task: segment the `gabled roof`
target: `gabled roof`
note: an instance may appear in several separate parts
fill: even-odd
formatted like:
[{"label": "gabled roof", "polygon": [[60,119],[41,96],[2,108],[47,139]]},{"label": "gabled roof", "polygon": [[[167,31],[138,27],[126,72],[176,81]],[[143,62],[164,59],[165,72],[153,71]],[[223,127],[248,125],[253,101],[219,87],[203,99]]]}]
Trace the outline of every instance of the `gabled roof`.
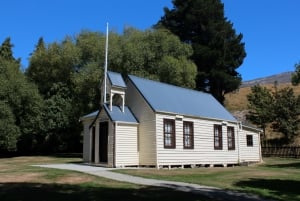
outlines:
[{"label": "gabled roof", "polygon": [[159,112],[174,113],[179,115],[183,115],[213,119],[216,119],[228,121],[237,121],[230,112],[229,112],[210,94],[180,87],[146,79],[140,78],[129,74],[129,79],[135,86],[150,106],[154,111]]},{"label": "gabled roof", "polygon": [[112,121],[114,122],[119,121],[123,122],[138,123],[137,119],[135,117],[132,113],[130,109],[126,106],[124,108],[124,112],[122,112],[122,109],[118,106],[112,106],[112,110],[111,110],[106,106],[108,105],[104,105],[104,107],[103,107],[111,120]]},{"label": "gabled roof", "polygon": [[[103,105],[102,109],[100,110],[104,110],[107,114],[111,121],[115,122],[119,121],[120,122],[134,123],[138,123],[137,119],[135,117],[132,113],[130,109],[126,106],[125,105],[124,112],[122,112],[122,109],[118,106],[112,106],[112,110],[111,112],[107,105]],[[97,111],[93,112],[82,117],[81,120],[87,119],[94,118],[96,117],[99,111],[98,109]]]},{"label": "gabled roof", "polygon": [[82,120],[96,117],[99,111],[98,109],[97,111],[95,111],[86,115],[83,116],[79,119]]},{"label": "gabled roof", "polygon": [[126,85],[123,79],[121,74],[109,71],[107,72],[107,76],[112,86],[124,88],[126,88]]}]

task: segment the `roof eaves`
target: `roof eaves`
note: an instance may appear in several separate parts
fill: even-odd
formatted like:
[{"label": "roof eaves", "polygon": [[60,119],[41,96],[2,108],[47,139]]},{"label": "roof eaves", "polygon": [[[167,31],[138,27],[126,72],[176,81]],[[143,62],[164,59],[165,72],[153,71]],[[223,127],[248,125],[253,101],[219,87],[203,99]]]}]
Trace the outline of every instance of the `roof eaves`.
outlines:
[{"label": "roof eaves", "polygon": [[109,110],[107,106],[105,105],[103,105],[103,107],[106,113],[110,120],[111,121],[113,122],[113,120],[111,116],[109,111],[107,110]]},{"label": "roof eaves", "polygon": [[96,115],[97,117],[97,113],[99,110],[96,111],[91,113],[90,113],[81,117],[80,118],[79,120],[81,121],[91,119],[95,117]]},{"label": "roof eaves", "polygon": [[247,125],[242,124],[241,126],[243,127],[241,128],[245,128],[259,132],[263,132],[263,130],[259,128]]},{"label": "roof eaves", "polygon": [[120,121],[113,121],[116,123],[131,124],[133,125],[137,125],[140,123],[138,122],[134,122]]},{"label": "roof eaves", "polygon": [[211,120],[220,121],[224,121],[234,123],[238,123],[238,122],[236,119],[235,121],[226,119],[216,118],[201,116],[192,115],[188,114],[180,113],[176,113],[165,111],[156,111],[156,113],[168,114],[173,115],[181,115],[185,117],[193,118],[202,119]]}]

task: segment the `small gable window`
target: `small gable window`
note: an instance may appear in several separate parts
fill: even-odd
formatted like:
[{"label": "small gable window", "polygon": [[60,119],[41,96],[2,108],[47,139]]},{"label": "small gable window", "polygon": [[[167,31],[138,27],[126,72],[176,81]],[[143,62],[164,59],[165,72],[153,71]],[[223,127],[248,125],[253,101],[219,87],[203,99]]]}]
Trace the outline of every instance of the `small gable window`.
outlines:
[{"label": "small gable window", "polygon": [[252,147],[253,145],[253,136],[251,135],[246,135],[247,145],[248,147]]},{"label": "small gable window", "polygon": [[214,125],[214,149],[217,150],[222,150],[222,126],[220,125]]},{"label": "small gable window", "polygon": [[234,127],[227,127],[227,134],[228,146],[228,150],[235,150],[235,138],[234,131]]},{"label": "small gable window", "polygon": [[164,148],[174,148],[176,147],[175,140],[176,142],[175,135],[175,120],[169,119],[164,119],[164,126],[163,124],[164,130]]},{"label": "small gable window", "polygon": [[193,122],[189,122],[185,121],[183,123],[183,140],[184,148],[187,149],[193,149],[194,147],[194,141]]}]

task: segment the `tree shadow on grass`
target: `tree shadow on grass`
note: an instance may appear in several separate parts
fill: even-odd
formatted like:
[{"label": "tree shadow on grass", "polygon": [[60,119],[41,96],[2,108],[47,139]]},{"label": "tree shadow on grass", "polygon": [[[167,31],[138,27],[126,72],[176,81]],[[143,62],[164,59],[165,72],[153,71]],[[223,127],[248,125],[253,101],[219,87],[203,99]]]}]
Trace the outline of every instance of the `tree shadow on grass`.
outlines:
[{"label": "tree shadow on grass", "polygon": [[183,200],[192,201],[211,201],[210,199],[201,195],[176,191],[171,189],[155,187],[148,187],[148,186],[136,189],[132,188],[119,188],[97,187],[90,185],[83,185],[51,184],[29,183],[0,183],[0,201],[14,201],[12,200],[24,201],[30,200],[31,201],[54,201],[65,201],[69,200],[76,201],[87,201],[91,200],[96,201],[109,201],[113,200],[132,201],[141,201],[139,200],[148,201],[160,201],[158,200],[171,201]]},{"label": "tree shadow on grass", "polygon": [[300,169],[300,162],[295,162],[293,163],[279,164],[274,164],[266,165],[266,167],[277,168],[291,168]]},{"label": "tree shadow on grass", "polygon": [[291,180],[271,179],[261,179],[253,178],[249,180],[237,182],[235,185],[241,188],[248,188],[265,189],[271,192],[271,194],[276,195],[273,197],[276,197],[283,200],[296,201],[300,201],[300,195],[299,197],[300,187],[300,181]]}]

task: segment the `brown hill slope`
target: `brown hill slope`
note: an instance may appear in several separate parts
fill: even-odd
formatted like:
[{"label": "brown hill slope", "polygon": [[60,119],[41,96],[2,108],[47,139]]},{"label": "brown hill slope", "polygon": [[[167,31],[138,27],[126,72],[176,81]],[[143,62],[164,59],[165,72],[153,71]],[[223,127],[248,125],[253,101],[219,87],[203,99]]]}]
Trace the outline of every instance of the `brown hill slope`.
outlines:
[{"label": "brown hill slope", "polygon": [[[277,88],[280,89],[286,87],[290,87],[294,89],[295,95],[300,95],[300,85],[298,86],[292,86],[292,84],[288,81],[269,80],[266,84],[265,79],[261,78],[263,82],[259,83],[257,80],[250,85],[251,81],[247,81],[247,85],[243,84],[240,88],[240,89],[234,92],[230,93],[225,96],[225,107],[240,121],[245,122],[246,120],[245,115],[246,117],[248,107],[248,103],[247,96],[251,91],[251,87],[255,85],[253,83],[255,83],[268,88],[274,90],[275,88],[274,82],[277,81]],[[281,134],[273,132],[271,128],[269,128],[271,127],[267,128],[266,133],[267,139],[273,139],[280,138]],[[294,142],[293,144],[300,145],[300,135]],[[278,76],[274,76],[275,79]]]},{"label": "brown hill slope", "polygon": [[248,101],[247,100],[247,96],[251,91],[251,87],[257,84],[259,84],[268,88],[273,89],[274,89],[274,85],[276,82],[278,89],[280,89],[286,87],[291,87],[293,88],[296,95],[300,95],[300,86],[292,86],[291,83],[291,73],[293,72],[285,72],[280,74],[269,76],[264,78],[260,78],[248,81],[243,82],[240,88],[234,92],[230,93],[225,96],[225,105],[228,110],[232,112],[238,111],[242,111],[247,110]]},{"label": "brown hill slope", "polygon": [[263,85],[266,84],[274,84],[276,81],[278,84],[289,83],[291,82],[291,76],[293,72],[289,71],[291,72],[285,72],[278,74],[273,75],[261,78],[253,79],[254,80],[245,81],[243,82],[241,88],[244,87],[253,86],[257,84]]},{"label": "brown hill slope", "polygon": [[[225,103],[225,107],[231,112],[239,111],[243,110],[247,110],[248,100],[247,101],[247,96],[250,92],[251,94],[251,87],[243,87],[236,91],[228,94],[226,94],[225,99],[226,97]],[[290,87],[294,89],[295,95],[300,95],[300,85],[298,86],[292,86],[292,84],[288,83],[284,83],[286,84],[280,84],[277,86],[279,90],[285,87]],[[265,85],[260,85],[270,89],[274,89],[274,85],[272,84],[263,84]]]}]

